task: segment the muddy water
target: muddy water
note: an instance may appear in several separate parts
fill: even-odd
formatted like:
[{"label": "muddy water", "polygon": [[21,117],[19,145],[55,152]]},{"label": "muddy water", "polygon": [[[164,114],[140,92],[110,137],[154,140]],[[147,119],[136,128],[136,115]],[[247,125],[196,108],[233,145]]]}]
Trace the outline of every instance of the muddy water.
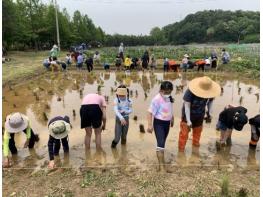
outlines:
[{"label": "muddy water", "polygon": [[[158,92],[161,80],[171,80],[175,87],[173,94],[175,101],[174,107],[175,117],[175,125],[170,131],[166,146],[166,160],[169,164],[186,166],[197,165],[226,165],[246,167],[247,166],[259,166],[259,144],[256,152],[249,152],[248,145],[250,138],[250,129],[249,124],[245,126],[242,132],[234,131],[232,138],[233,144],[230,148],[217,152],[215,145],[215,141],[219,137],[219,133],[215,129],[215,125],[219,114],[225,106],[229,104],[238,105],[240,104],[248,109],[248,117],[251,117],[259,113],[259,101],[255,94],[259,94],[259,82],[257,81],[243,79],[242,77],[231,74],[217,74],[213,73],[207,74],[212,78],[218,82],[223,87],[224,91],[222,95],[215,100],[213,111],[213,119],[211,124],[204,124],[204,127],[201,139],[201,147],[197,150],[192,151],[190,135],[185,154],[178,154],[178,145],[179,125],[181,112],[183,92],[187,89],[187,85],[190,80],[203,74],[191,73],[180,75],[176,73],[167,73],[169,74],[157,73],[154,74],[137,72],[129,74],[121,73],[88,73],[84,71],[80,72],[57,73],[53,74],[48,73],[40,77],[18,86],[6,86],[3,90],[3,117],[12,112],[18,111],[27,115],[31,121],[32,128],[40,137],[40,141],[37,143],[35,151],[30,152],[22,147],[26,136],[22,133],[15,136],[19,154],[13,158],[14,163],[13,167],[21,167],[38,168],[46,166],[48,159],[47,143],[48,139],[47,120],[58,115],[69,115],[73,128],[69,135],[70,151],[70,157],[63,157],[63,149],[60,150],[60,158],[57,165],[78,167],[85,166],[104,167],[125,166],[136,166],[143,169],[152,168],[158,163],[155,154],[156,141],[154,134],[140,133],[139,128],[140,123],[147,126],[146,117],[147,109],[151,100]],[[103,151],[95,152],[95,144],[92,140],[92,148],[89,153],[85,153],[83,143],[84,141],[85,131],[80,129],[80,121],[79,110],[83,96],[89,93],[97,92],[100,90],[101,94],[109,97],[107,111],[107,128],[102,134],[102,143]],[[130,117],[130,126],[128,134],[127,145],[125,146],[118,145],[116,151],[110,148],[111,142],[114,136],[114,129],[115,117],[113,111],[113,100],[115,96],[113,90],[121,83],[128,85],[131,91],[130,96],[133,101],[133,112]],[[134,116],[138,117],[137,121],[132,120]],[[73,115],[73,109],[77,115]],[[182,91],[180,87],[184,87]],[[4,124],[4,117],[2,121]]]}]

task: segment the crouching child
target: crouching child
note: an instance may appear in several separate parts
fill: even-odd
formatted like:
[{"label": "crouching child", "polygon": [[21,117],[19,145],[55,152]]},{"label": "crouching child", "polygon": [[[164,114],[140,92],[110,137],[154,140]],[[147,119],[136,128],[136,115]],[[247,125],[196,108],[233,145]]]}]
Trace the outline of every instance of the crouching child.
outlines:
[{"label": "crouching child", "polygon": [[63,117],[59,116],[57,116],[50,120],[48,124],[49,135],[48,146],[49,158],[50,160],[48,166],[51,170],[52,169],[55,167],[54,156],[58,156],[59,154],[60,147],[62,141],[63,151],[64,149],[64,154],[66,154],[69,152],[68,135],[68,134],[71,129],[70,121],[68,116]]},{"label": "crouching child", "polygon": [[232,130],[234,129],[238,131],[241,131],[243,128],[246,123],[247,125],[248,119],[246,115],[247,111],[247,109],[241,106],[236,107],[228,106],[220,113],[218,121],[216,127],[216,129],[220,131],[220,139],[216,144],[218,149],[227,145],[231,145],[232,143],[231,137],[232,135]]}]

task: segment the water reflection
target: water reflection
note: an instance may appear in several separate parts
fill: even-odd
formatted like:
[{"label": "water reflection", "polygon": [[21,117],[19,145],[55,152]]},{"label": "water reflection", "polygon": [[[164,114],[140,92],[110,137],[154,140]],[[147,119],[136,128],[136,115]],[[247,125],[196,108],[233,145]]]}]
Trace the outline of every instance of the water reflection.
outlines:
[{"label": "water reflection", "polygon": [[[33,129],[40,135],[39,149],[46,151],[44,146],[47,142],[47,119],[59,115],[68,115],[72,121],[73,127],[74,128],[70,135],[70,146],[81,146],[83,142],[85,132],[80,130],[80,123],[79,110],[83,96],[89,93],[97,92],[99,88],[101,93],[108,100],[107,115],[108,121],[107,130],[102,136],[102,143],[103,149],[99,150],[94,153],[80,154],[72,154],[63,158],[62,166],[66,165],[79,166],[82,161],[80,158],[85,159],[85,165],[110,165],[112,160],[116,164],[121,164],[128,165],[134,163],[141,165],[144,158],[144,164],[156,162],[155,152],[154,147],[155,143],[154,138],[139,132],[139,125],[146,126],[146,113],[152,97],[158,92],[161,81],[166,80],[170,80],[173,82],[175,91],[173,92],[175,100],[174,110],[175,116],[175,125],[171,132],[169,139],[175,139],[167,144],[169,151],[176,156],[176,151],[180,119],[183,93],[187,88],[188,81],[195,77],[203,75],[207,73],[191,73],[187,74],[169,73],[154,73],[132,72],[128,75],[123,72],[110,73],[86,72],[82,72],[50,73],[28,82],[15,87],[11,87],[7,86],[3,88],[3,97],[2,101],[3,107],[3,123],[7,114],[17,111],[24,113],[30,117]],[[258,165],[259,159],[259,152],[247,151],[247,148],[239,148],[239,145],[243,147],[248,147],[248,143],[250,139],[250,130],[248,126],[244,127],[244,132],[233,137],[236,144],[223,150],[216,151],[215,144],[216,136],[214,130],[218,115],[227,104],[239,105],[241,96],[243,97],[242,101],[242,105],[248,109],[248,116],[251,117],[259,113],[259,84],[256,80],[251,80],[229,74],[224,75],[215,73],[209,73],[210,77],[219,82],[223,90],[223,94],[215,100],[212,124],[204,124],[204,131],[202,135],[200,149],[184,153],[178,153],[176,158],[171,159],[172,165],[174,161],[180,165],[210,165],[237,163],[243,165]],[[137,115],[137,121],[132,121],[130,126],[127,146],[121,146],[115,150],[110,150],[110,144],[113,136],[115,117],[113,110],[113,100],[115,96],[115,90],[118,85],[123,83],[128,85],[130,90],[130,95],[133,100],[133,108],[134,112],[129,119]],[[19,151],[19,156],[14,156],[15,165],[27,165],[36,166],[40,161],[47,160],[47,155],[28,157],[28,153],[24,151]],[[191,146],[187,145],[186,149],[191,151]],[[82,151],[81,147],[78,151]],[[47,118],[43,115],[46,114]]]}]

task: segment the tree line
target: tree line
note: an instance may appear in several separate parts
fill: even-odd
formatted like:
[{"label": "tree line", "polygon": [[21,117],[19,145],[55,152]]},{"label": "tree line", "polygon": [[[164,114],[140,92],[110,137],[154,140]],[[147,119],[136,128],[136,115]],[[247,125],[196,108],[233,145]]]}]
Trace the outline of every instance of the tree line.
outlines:
[{"label": "tree line", "polygon": [[[61,45],[62,48],[67,49],[72,45],[87,43],[94,41],[100,42],[104,46],[118,46],[122,41],[126,46],[147,45],[157,45],[199,43],[216,42],[254,43],[259,42],[260,22],[260,16],[259,12],[247,11],[229,11],[215,10],[201,11],[194,14],[189,14],[181,21],[170,24],[161,28],[157,27],[152,28],[149,35],[122,35],[118,34],[110,35],[105,33],[101,27],[97,27],[90,18],[86,14],[82,14],[76,10],[71,18],[66,9],[58,10],[58,16]],[[54,4],[44,4],[39,0],[3,0],[2,5],[2,34],[4,47],[10,49],[19,50],[34,49],[39,50],[50,49],[57,39],[56,34],[55,9]]]}]

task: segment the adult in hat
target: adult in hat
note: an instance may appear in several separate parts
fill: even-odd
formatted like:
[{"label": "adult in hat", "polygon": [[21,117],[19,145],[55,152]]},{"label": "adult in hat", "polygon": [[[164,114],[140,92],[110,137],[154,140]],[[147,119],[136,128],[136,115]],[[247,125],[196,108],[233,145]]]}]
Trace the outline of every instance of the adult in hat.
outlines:
[{"label": "adult in hat", "polygon": [[224,109],[219,115],[219,118],[216,126],[217,130],[219,130],[221,134],[220,136],[220,140],[215,144],[217,144],[217,148],[219,149],[223,146],[230,145],[232,144],[231,139],[233,129],[240,131],[242,130],[244,125],[248,122],[248,119],[246,115],[247,111],[247,109],[241,106],[234,107],[229,105],[229,106]]},{"label": "adult in hat", "polygon": [[29,120],[27,116],[21,113],[17,112],[11,114],[6,117],[5,126],[3,145],[4,163],[4,167],[8,167],[10,166],[10,162],[8,157],[9,153],[9,149],[12,154],[12,155],[17,154],[17,149],[15,143],[14,135],[22,131],[26,134],[26,141],[24,144],[24,148],[28,147],[29,149],[33,148],[35,143],[39,140],[38,135],[35,134],[30,126],[30,124]]},{"label": "adult in hat", "polygon": [[169,81],[163,81],[161,84],[159,93],[152,99],[150,106],[148,110],[148,127],[147,132],[152,133],[154,129],[157,142],[156,153],[159,164],[159,170],[162,172],[166,171],[165,166],[164,152],[165,148],[166,140],[168,136],[170,128],[171,126],[172,128],[174,124],[173,105],[174,99],[172,98],[171,93],[173,90],[173,84]]},{"label": "adult in hat", "polygon": [[188,67],[188,63],[189,59],[188,60],[189,56],[186,54],[185,54],[183,59],[182,60],[182,67],[184,72],[186,72]]},{"label": "adult in hat", "polygon": [[68,135],[68,134],[71,129],[70,121],[68,116],[63,117],[59,116],[58,116],[51,119],[48,124],[49,136],[48,145],[48,149],[50,161],[48,167],[52,169],[53,168],[55,167],[54,158],[54,156],[58,156],[61,144],[62,142],[64,153],[68,153],[69,152]]},{"label": "adult in hat", "polygon": [[92,132],[92,129],[94,129],[95,135],[96,148],[101,150],[101,130],[105,130],[106,124],[106,102],[104,97],[98,94],[90,93],[92,94],[88,94],[83,98],[82,103],[80,110],[81,124],[81,129],[85,129],[86,133],[85,140],[85,145],[86,149],[90,149],[90,144]]},{"label": "adult in hat", "polygon": [[124,85],[120,85],[117,89],[116,93],[116,97],[114,100],[114,111],[116,116],[115,127],[115,136],[112,142],[111,147],[114,148],[116,147],[120,140],[121,138],[121,144],[125,145],[126,143],[128,130],[129,128],[129,114],[133,113],[132,112],[132,102],[129,97],[129,89]]},{"label": "adult in hat", "polygon": [[188,139],[188,135],[192,127],[193,137],[192,142],[193,146],[198,147],[200,146],[200,140],[202,129],[203,122],[205,115],[207,106],[207,117],[211,118],[210,114],[211,114],[212,103],[214,98],[220,95],[221,90],[220,85],[215,82],[205,75],[204,77],[200,77],[196,78],[189,82],[189,86],[184,95],[183,99],[184,101],[182,109],[182,116],[180,124],[179,143],[179,151],[182,152],[185,150],[185,146]]}]

